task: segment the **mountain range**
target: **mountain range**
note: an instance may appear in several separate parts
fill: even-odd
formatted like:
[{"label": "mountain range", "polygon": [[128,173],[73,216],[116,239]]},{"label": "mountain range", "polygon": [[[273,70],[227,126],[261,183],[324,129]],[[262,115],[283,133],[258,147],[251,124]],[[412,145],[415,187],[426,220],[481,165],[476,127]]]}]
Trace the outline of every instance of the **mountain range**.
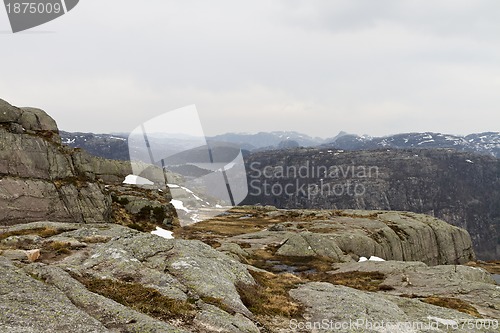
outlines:
[{"label": "mountain range", "polygon": [[[293,131],[275,131],[273,132],[260,132],[255,134],[237,133],[229,133],[206,138],[208,142],[225,142],[235,144],[248,151],[262,151],[286,148],[305,147],[313,147],[352,150],[396,149],[429,148],[449,148],[459,151],[464,151],[500,157],[500,132],[492,132],[474,133],[464,136],[429,132],[396,134],[382,137],[373,137],[366,135],[358,135],[341,132],[335,137],[324,139],[317,137],[313,137]],[[128,134],[124,133],[109,134],[77,133],[61,131],[62,143],[75,148],[81,148],[96,156],[121,160],[129,160],[127,141]]]}]

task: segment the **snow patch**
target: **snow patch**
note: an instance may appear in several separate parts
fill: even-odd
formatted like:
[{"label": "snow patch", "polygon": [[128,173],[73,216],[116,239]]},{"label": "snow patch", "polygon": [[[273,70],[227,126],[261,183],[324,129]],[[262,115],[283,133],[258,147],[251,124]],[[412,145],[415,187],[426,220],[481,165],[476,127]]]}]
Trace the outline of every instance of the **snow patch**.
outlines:
[{"label": "snow patch", "polygon": [[385,261],[385,260],[379,257],[375,256],[369,256],[371,257],[367,259],[367,258],[363,256],[359,258],[358,262],[373,261]]},{"label": "snow patch", "polygon": [[171,231],[166,230],[161,228],[162,227],[156,227],[156,230],[152,231],[151,230],[151,234],[153,234],[162,237],[166,239],[174,239],[173,234],[173,232]]},{"label": "snow patch", "polygon": [[173,199],[172,198],[171,203],[176,209],[186,211],[184,212],[189,213],[190,211],[189,209],[185,207],[183,202],[180,200]]},{"label": "snow patch", "polygon": [[124,181],[123,182],[124,184],[143,185],[154,185],[154,183],[147,179],[139,176],[133,175],[127,175]]}]

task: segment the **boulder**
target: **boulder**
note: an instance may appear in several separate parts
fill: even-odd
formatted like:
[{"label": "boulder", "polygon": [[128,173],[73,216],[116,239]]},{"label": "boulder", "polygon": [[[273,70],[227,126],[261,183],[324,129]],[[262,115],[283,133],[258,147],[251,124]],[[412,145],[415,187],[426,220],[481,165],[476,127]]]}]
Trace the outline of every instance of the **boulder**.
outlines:
[{"label": "boulder", "polygon": [[19,118],[21,114],[21,111],[4,100],[0,99],[0,124],[11,123],[12,123],[16,122]]},{"label": "boulder", "polygon": [[58,133],[58,128],[56,123],[54,119],[49,116],[46,112],[38,108],[26,107],[19,108],[22,112],[17,122],[27,130],[36,131],[48,131]]}]

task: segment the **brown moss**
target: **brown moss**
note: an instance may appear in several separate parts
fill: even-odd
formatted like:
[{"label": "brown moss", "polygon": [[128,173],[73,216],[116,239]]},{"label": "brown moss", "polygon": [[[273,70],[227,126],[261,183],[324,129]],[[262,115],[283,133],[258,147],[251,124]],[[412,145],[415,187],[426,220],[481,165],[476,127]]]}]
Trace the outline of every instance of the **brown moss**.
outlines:
[{"label": "brown moss", "polygon": [[468,303],[460,299],[448,297],[434,296],[422,296],[414,294],[401,294],[400,297],[404,297],[409,298],[418,299],[423,302],[434,305],[447,308],[456,310],[460,312],[468,314],[478,318],[482,318],[477,309]]},{"label": "brown moss", "polygon": [[0,240],[6,239],[7,238],[11,236],[33,235],[37,235],[43,238],[45,238],[53,236],[58,234],[62,232],[62,230],[57,230],[53,228],[49,227],[44,227],[46,228],[41,228],[27,229],[12,231],[5,232],[0,234]]},{"label": "brown moss", "polygon": [[305,275],[309,280],[316,281],[327,282],[338,285],[341,285],[357,289],[372,292],[393,290],[394,288],[390,286],[381,284],[385,279],[385,275],[380,272],[371,272],[351,271],[353,272],[348,272],[332,274],[324,272],[309,274]]},{"label": "brown moss", "polygon": [[283,272],[283,266],[288,268],[288,270],[297,273],[306,271],[325,272],[332,269],[332,261],[329,257],[313,256],[285,256],[277,255],[276,252],[280,246],[279,244],[269,244],[264,249],[260,249],[253,251],[251,256],[247,258],[248,263],[256,267],[269,271],[278,273]]},{"label": "brown moss", "polygon": [[476,308],[461,299],[445,297],[435,296],[429,296],[419,300],[426,303],[431,304],[438,306],[452,309],[471,315],[475,317],[482,318],[482,317],[479,313]]},{"label": "brown moss", "polygon": [[117,224],[121,225],[143,232],[149,232],[155,230],[157,225],[161,225],[161,223],[153,223],[149,218],[142,215],[135,215],[130,213],[123,207],[119,203],[115,202],[112,205],[112,220]]},{"label": "brown moss", "polygon": [[488,271],[489,273],[494,274],[500,274],[500,260],[495,260],[497,261],[491,261],[483,262],[485,261],[469,262],[465,264],[465,265],[473,267],[479,267],[484,269]]},{"label": "brown moss", "polygon": [[48,249],[52,251],[56,254],[67,254],[71,253],[71,243],[67,242],[63,242],[56,241],[52,242],[51,242],[44,246],[44,249]]},{"label": "brown moss", "polygon": [[235,311],[233,310],[222,301],[224,300],[219,298],[207,296],[204,296],[200,298],[203,302],[213,305],[226,312],[233,315],[235,314]]},{"label": "brown moss", "polygon": [[302,314],[303,310],[302,306],[290,297],[288,293],[290,289],[295,288],[303,282],[300,278],[292,274],[277,274],[262,272],[250,271],[255,280],[258,285],[249,285],[241,283],[237,284],[237,289],[244,304],[253,314],[260,316],[281,316],[289,318],[293,318],[298,317]]},{"label": "brown moss", "polygon": [[195,306],[188,302],[169,298],[163,295],[157,290],[137,283],[106,279],[100,279],[88,276],[73,276],[91,291],[113,300],[121,304],[148,315],[161,320],[181,319],[188,322],[194,318],[195,312]]}]

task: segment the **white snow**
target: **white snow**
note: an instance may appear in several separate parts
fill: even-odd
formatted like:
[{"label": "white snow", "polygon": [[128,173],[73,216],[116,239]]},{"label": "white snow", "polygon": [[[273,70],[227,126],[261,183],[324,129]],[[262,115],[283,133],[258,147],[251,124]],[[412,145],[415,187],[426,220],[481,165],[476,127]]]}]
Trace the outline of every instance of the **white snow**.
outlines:
[{"label": "white snow", "polygon": [[385,260],[379,257],[375,256],[369,256],[371,257],[367,260],[372,261],[385,261]]},{"label": "white snow", "polygon": [[144,185],[154,185],[154,183],[147,179],[139,176],[133,175],[127,175],[124,181],[122,182],[125,184]]},{"label": "white snow", "polygon": [[433,139],[429,139],[431,140],[427,140],[419,142],[418,145],[421,145],[426,143],[430,143],[436,141]]},{"label": "white snow", "polygon": [[152,231],[151,230],[151,234],[153,234],[162,237],[166,239],[174,239],[173,234],[173,232],[171,231],[166,230],[161,228],[162,227],[156,227],[156,230]]},{"label": "white snow", "polygon": [[358,262],[373,261],[385,261],[385,260],[376,256],[370,256],[370,258],[368,259],[365,257],[363,256],[359,258]]},{"label": "white snow", "polygon": [[203,199],[202,199],[196,195],[195,196],[194,192],[189,189],[185,187],[180,186],[182,187],[181,188],[192,195],[195,199],[199,201],[203,201]]},{"label": "white snow", "polygon": [[188,213],[191,211],[185,207],[183,202],[179,200],[173,199],[171,201],[172,204],[176,209],[186,211],[184,212]]},{"label": "white snow", "polygon": [[469,163],[474,163],[474,162],[468,159],[465,161]]},{"label": "white snow", "polygon": [[178,188],[181,186],[174,184],[168,184],[166,185],[170,188]]}]

